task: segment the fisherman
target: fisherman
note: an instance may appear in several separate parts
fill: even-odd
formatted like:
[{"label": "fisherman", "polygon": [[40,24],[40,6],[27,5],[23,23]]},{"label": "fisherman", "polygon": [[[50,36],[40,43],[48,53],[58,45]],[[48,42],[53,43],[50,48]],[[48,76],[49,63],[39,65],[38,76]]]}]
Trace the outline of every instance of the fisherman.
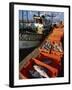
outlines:
[{"label": "fisherman", "polygon": [[34,18],[36,21],[34,24],[36,28],[36,32],[39,34],[43,34],[44,28],[43,21],[42,23],[42,18],[38,16],[35,16]]}]

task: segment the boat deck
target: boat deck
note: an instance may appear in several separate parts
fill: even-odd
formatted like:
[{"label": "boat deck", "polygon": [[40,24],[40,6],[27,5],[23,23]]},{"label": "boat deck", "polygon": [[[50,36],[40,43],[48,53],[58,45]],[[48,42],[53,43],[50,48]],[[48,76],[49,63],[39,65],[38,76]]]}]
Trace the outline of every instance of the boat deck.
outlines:
[{"label": "boat deck", "polygon": [[48,73],[49,77],[59,77],[64,76],[64,64],[63,66],[64,62],[64,58],[63,60],[64,54],[63,45],[62,41],[64,37],[64,26],[62,25],[58,27],[54,27],[52,33],[46,37],[42,44],[34,50],[27,56],[25,56],[27,57],[23,59],[20,63],[19,70],[20,68],[19,72],[20,72],[19,76],[20,74],[20,79],[24,79],[29,78],[27,79],[31,78],[29,76],[29,70],[32,69],[33,69],[33,65],[35,64],[39,66],[41,66],[47,69],[48,70],[47,75]]}]

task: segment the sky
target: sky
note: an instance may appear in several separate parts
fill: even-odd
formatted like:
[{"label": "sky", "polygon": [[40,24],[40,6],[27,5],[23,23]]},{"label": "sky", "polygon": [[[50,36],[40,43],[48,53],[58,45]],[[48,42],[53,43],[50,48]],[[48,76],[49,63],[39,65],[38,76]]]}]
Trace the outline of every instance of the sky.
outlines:
[{"label": "sky", "polygon": [[[53,18],[53,22],[58,21],[60,20],[61,22],[61,20],[64,21],[64,12],[58,12],[46,11],[40,11],[40,15],[45,15],[46,13],[46,17],[47,19],[51,19],[51,17],[49,17],[51,15],[53,14],[55,17]],[[33,20],[33,15],[38,15],[38,11],[29,11],[23,10],[23,17],[26,21],[27,17],[27,12],[28,14],[28,18],[29,20]],[[22,20],[22,10],[19,10],[19,20]],[[47,15],[50,15],[48,16]]]}]

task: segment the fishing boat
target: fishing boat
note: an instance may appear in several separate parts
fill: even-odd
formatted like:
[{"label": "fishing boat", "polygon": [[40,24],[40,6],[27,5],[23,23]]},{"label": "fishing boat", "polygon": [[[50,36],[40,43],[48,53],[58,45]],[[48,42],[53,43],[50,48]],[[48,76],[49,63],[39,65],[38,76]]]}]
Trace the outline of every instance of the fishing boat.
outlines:
[{"label": "fishing boat", "polygon": [[23,21],[20,21],[19,30],[20,28],[19,33],[19,48],[29,48],[38,46],[41,42],[42,40],[43,42],[43,38],[44,39],[47,34],[48,36],[48,34],[51,30],[51,23],[49,23],[51,22],[47,23],[47,28],[45,23],[45,26],[44,24],[44,20],[42,21],[43,18],[39,16],[34,16],[34,21],[36,22],[30,22],[32,21],[28,22],[24,22],[23,24]]},{"label": "fishing boat", "polygon": [[[53,29],[52,33],[49,34],[45,39],[41,45],[39,46],[34,50],[26,57],[22,60],[19,66],[19,78],[21,79],[25,79],[40,78],[52,78],[64,76],[64,66],[63,68],[64,64],[63,66],[64,62],[63,64],[64,60],[63,61],[64,53],[62,40],[64,36],[64,26],[61,22],[59,25],[53,27]],[[44,76],[42,73],[42,69],[41,71],[40,67],[44,68],[43,71],[45,74]],[[35,74],[35,76],[32,75],[36,72],[38,74]],[[36,77],[36,75],[39,75],[39,77]],[[35,68],[33,67],[36,66]],[[38,66],[39,68],[36,67]],[[31,73],[32,72],[34,73]]]},{"label": "fishing boat", "polygon": [[20,20],[19,23],[19,61],[20,63],[23,59],[24,58],[30,53],[37,47],[38,47],[49,33],[50,33],[51,29],[51,23],[50,22],[46,24],[44,24],[45,21],[42,16],[33,16],[34,21],[29,20],[31,21],[27,20],[27,21]]}]

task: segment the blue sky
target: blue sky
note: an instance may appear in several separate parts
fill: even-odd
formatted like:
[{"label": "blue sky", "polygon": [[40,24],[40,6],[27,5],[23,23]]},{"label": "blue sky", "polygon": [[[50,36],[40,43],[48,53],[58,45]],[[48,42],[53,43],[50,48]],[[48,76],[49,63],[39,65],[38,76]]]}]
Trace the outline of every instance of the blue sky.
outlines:
[{"label": "blue sky", "polygon": [[[40,15],[45,15],[43,14],[50,15],[54,14],[55,16],[53,19],[53,21],[57,21],[61,20],[64,21],[64,12],[58,12],[46,11],[40,11]],[[35,15],[33,14],[38,15],[38,12],[36,11],[25,11],[24,9],[23,13],[24,11],[23,15],[23,18],[26,19],[27,19],[27,12],[28,14],[28,18],[29,20],[33,20],[33,15]],[[22,10],[19,10],[19,18],[21,21],[22,18]],[[52,18],[47,16],[47,17],[45,18],[50,19]]]}]

